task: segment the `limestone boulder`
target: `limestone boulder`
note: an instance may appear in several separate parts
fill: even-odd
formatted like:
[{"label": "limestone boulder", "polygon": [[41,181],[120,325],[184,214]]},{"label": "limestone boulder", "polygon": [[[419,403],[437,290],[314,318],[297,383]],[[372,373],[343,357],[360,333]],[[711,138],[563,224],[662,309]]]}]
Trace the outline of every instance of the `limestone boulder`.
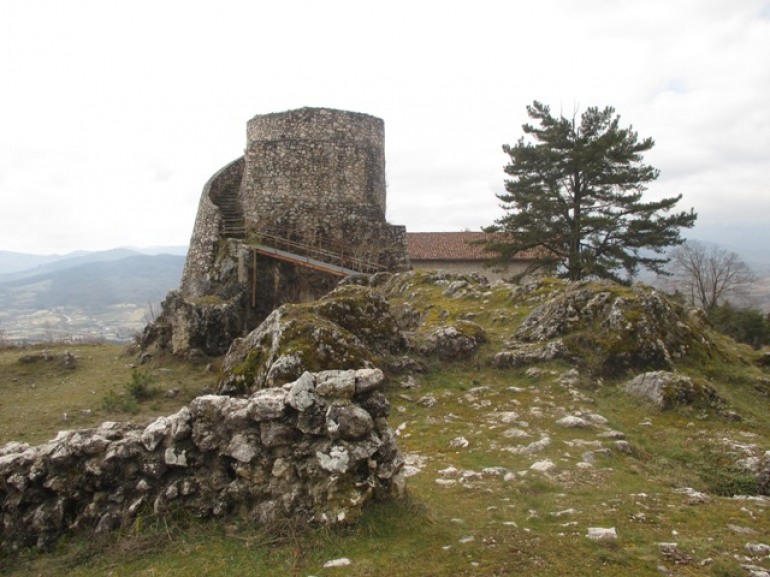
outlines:
[{"label": "limestone boulder", "polygon": [[625,393],[651,403],[664,410],[674,409],[678,407],[689,406],[708,408],[723,409],[726,403],[708,383],[693,380],[686,376],[674,372],[664,371],[654,371],[638,375],[625,384]]},{"label": "limestone boulder", "polygon": [[483,343],[487,342],[487,335],[483,328],[479,325],[470,321],[458,321],[451,324],[437,328],[428,335],[420,349],[423,354],[435,355],[444,360],[455,360],[467,358],[473,355]]}]

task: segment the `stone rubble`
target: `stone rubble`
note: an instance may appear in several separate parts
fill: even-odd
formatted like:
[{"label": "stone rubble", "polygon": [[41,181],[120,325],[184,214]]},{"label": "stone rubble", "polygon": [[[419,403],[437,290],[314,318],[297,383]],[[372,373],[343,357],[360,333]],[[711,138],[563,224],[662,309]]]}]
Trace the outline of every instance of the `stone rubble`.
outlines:
[{"label": "stone rubble", "polygon": [[390,406],[380,391],[385,376],[375,369],[305,373],[298,379],[283,386],[259,390],[247,399],[204,394],[173,415],[160,417],[143,427],[132,423],[107,422],[94,429],[61,432],[54,440],[34,448],[22,443],[10,443],[0,449],[0,546],[9,549],[30,546],[48,547],[67,531],[76,530],[100,533],[122,527],[136,518],[183,508],[198,517],[218,517],[240,514],[265,525],[288,517],[312,524],[345,524],[355,519],[367,501],[399,494],[404,489],[403,460],[386,420]]}]

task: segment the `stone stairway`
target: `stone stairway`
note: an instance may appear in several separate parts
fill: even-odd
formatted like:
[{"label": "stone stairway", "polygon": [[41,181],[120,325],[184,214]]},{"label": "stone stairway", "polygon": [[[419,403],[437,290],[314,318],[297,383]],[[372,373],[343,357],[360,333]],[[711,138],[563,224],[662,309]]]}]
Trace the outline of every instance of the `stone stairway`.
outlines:
[{"label": "stone stairway", "polygon": [[221,233],[223,237],[244,239],[245,235],[245,222],[243,212],[237,197],[237,188],[231,188],[214,201],[220,210],[222,217],[221,226]]}]

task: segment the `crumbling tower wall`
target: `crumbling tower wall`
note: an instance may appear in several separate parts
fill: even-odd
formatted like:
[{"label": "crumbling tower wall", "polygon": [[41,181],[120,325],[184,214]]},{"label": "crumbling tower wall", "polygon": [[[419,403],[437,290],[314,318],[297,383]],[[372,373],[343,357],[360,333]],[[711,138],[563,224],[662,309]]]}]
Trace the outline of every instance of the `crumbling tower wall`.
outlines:
[{"label": "crumbling tower wall", "polygon": [[[339,271],[330,272],[323,267],[303,268],[302,259],[317,258],[345,270],[341,273],[407,270],[406,229],[386,222],[386,198],[384,121],[366,114],[322,108],[303,108],[297,110],[254,116],[247,124],[246,153],[217,172],[204,186],[179,291],[172,291],[164,302],[162,317],[145,330],[144,347],[170,348],[177,354],[197,348],[208,354],[222,354],[226,348],[223,344],[254,329],[272,310],[281,304],[316,299],[336,286]],[[281,261],[262,250],[266,246],[292,253]]]}]

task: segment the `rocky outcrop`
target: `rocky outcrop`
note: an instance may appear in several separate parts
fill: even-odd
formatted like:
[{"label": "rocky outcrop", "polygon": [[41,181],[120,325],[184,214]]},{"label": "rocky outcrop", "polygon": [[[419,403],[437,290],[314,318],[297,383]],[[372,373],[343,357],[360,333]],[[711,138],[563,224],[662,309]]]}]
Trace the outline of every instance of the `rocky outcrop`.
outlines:
[{"label": "rocky outcrop", "polygon": [[171,291],[162,302],[162,314],[152,323],[146,326],[141,337],[141,347],[145,354],[152,354],[162,351],[168,351],[177,356],[194,356],[197,352],[214,356],[224,353],[233,340],[243,332],[243,319],[240,313],[241,307],[229,302],[223,302],[215,300],[195,302],[186,299],[177,291]]},{"label": "rocky outcrop", "polygon": [[64,369],[73,370],[77,368],[77,358],[73,353],[66,351],[58,355],[53,355],[49,350],[43,350],[25,354],[19,357],[19,363],[24,364],[31,364],[41,362],[45,362],[49,363],[54,361],[58,361],[58,366]]},{"label": "rocky outcrop", "polygon": [[568,350],[564,343],[561,339],[556,339],[546,343],[516,343],[509,345],[507,349],[496,354],[493,359],[493,365],[497,368],[502,369],[528,365],[536,363],[549,361],[568,356]]},{"label": "rocky outcrop", "polygon": [[652,288],[641,285],[626,287],[607,281],[569,283],[550,279],[522,288],[515,297],[523,304],[537,304],[515,331],[508,348],[514,351],[520,343],[552,343],[561,338],[569,356],[579,360],[598,374],[611,376],[637,370],[671,370],[678,359],[688,356],[709,356],[717,349],[702,328],[691,322],[685,310]]},{"label": "rocky outcrop", "polygon": [[402,460],[386,420],[390,406],[380,390],[384,377],[380,370],[364,369],[303,374],[299,379],[284,386],[259,390],[247,399],[206,394],[175,414],[157,419],[146,426],[108,422],[95,429],[61,432],[54,440],[37,447],[15,442],[0,448],[0,546],[10,549],[31,545],[48,546],[68,530],[104,532],[126,525],[138,517],[162,514],[179,506],[199,517],[243,515],[264,525],[285,518],[316,524],[341,524],[355,519],[366,502],[394,494],[402,489]]},{"label": "rocky outcrop", "polygon": [[389,304],[383,296],[371,288],[357,285],[347,285],[340,287],[314,303],[303,305],[285,305],[273,312],[260,326],[245,337],[234,341],[224,360],[223,367],[224,376],[218,390],[224,394],[239,394],[265,387],[278,386],[299,377],[303,372],[345,368],[353,366],[374,367],[377,354],[402,350],[405,340],[389,310]]}]

